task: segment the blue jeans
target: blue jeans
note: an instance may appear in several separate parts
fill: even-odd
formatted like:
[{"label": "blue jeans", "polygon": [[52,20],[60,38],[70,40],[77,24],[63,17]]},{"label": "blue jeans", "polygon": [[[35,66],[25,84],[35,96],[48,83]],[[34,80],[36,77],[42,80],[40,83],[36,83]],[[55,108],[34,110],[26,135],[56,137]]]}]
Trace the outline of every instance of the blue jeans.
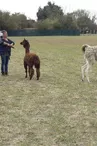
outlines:
[{"label": "blue jeans", "polygon": [[7,55],[1,55],[1,73],[3,74],[7,74],[8,72],[8,68],[9,56]]}]

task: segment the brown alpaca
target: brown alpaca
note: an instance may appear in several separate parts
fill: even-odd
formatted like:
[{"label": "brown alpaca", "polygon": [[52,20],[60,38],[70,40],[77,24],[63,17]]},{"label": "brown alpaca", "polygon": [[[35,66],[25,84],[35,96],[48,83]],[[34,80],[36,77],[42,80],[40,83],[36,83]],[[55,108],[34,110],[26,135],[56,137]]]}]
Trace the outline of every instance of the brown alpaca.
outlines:
[{"label": "brown alpaca", "polygon": [[30,53],[30,45],[28,41],[29,40],[24,39],[21,43],[20,41],[21,46],[22,44],[25,49],[24,65],[24,66],[26,74],[25,78],[27,78],[27,66],[29,69],[29,74],[30,80],[31,80],[34,74],[34,70],[33,67],[37,68],[36,69],[37,80],[39,80],[40,74],[40,61],[39,57],[35,54],[34,53]]}]

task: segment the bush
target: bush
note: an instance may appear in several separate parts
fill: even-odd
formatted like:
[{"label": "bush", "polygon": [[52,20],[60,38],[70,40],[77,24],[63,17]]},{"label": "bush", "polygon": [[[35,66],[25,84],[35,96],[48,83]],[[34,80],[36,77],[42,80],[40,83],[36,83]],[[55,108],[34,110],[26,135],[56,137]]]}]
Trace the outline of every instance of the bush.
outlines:
[{"label": "bush", "polygon": [[49,29],[53,29],[53,22],[54,24],[53,20],[47,19],[46,19],[42,21],[38,21],[37,24],[37,28],[43,30],[44,30],[47,29],[45,30]]}]

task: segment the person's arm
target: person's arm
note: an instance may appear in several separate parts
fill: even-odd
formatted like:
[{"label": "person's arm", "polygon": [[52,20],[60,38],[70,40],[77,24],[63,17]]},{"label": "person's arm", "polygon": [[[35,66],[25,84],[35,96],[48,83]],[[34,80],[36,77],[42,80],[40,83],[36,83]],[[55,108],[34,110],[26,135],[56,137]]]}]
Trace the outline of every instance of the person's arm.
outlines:
[{"label": "person's arm", "polygon": [[12,48],[14,48],[14,44],[16,44],[14,42],[8,39],[8,43],[6,42],[2,39],[2,44]]},{"label": "person's arm", "polygon": [[3,42],[3,45],[5,45],[9,46],[10,44],[6,42]]},{"label": "person's arm", "polygon": [[9,39],[8,38],[9,44],[8,46],[14,48],[15,43],[11,40]]},{"label": "person's arm", "polygon": [[8,40],[11,45],[15,45],[15,44],[12,40],[8,39]]},{"label": "person's arm", "polygon": [[8,46],[10,44],[6,42],[5,41],[2,37],[1,41],[2,45],[4,45]]},{"label": "person's arm", "polygon": [[5,45],[11,48],[14,48],[13,44],[14,43],[10,44],[6,42],[2,41],[1,44]]}]

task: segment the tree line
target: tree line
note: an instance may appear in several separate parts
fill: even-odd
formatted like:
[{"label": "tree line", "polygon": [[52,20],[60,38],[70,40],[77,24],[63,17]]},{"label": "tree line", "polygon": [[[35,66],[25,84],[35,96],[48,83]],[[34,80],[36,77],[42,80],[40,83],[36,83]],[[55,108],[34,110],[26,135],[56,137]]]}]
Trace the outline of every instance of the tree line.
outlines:
[{"label": "tree line", "polygon": [[48,2],[46,6],[42,7],[44,8],[39,7],[38,11],[36,15],[37,15],[37,19],[36,21],[32,19],[28,19],[26,15],[25,14],[17,13],[11,14],[10,12],[4,11],[0,11],[0,30],[4,29],[8,30],[12,30],[17,29],[15,30],[22,29],[30,29],[30,28],[43,30],[46,29],[66,29],[71,30],[69,29],[79,30],[84,33],[85,32],[96,32],[97,28],[96,19],[97,19],[95,15],[91,15],[91,13],[89,11],[85,10],[77,10],[71,13],[66,13],[65,15],[62,9],[62,8],[54,3],[50,2]]}]

